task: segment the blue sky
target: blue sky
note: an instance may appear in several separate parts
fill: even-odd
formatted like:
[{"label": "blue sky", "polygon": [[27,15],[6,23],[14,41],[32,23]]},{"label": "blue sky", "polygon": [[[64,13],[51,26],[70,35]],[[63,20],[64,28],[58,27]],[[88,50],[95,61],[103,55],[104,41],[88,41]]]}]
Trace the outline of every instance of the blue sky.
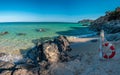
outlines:
[{"label": "blue sky", "polygon": [[120,0],[0,0],[0,22],[32,22],[64,22],[76,22],[82,19],[95,19],[99,17],[100,16],[104,15],[106,11],[113,10],[117,7],[120,6]]}]

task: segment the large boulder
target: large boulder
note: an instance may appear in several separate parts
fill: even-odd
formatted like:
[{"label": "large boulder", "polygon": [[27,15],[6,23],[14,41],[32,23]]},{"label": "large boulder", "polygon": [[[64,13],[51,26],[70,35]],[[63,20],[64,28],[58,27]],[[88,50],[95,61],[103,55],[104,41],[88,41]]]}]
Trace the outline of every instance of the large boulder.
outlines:
[{"label": "large boulder", "polygon": [[67,52],[71,51],[71,49],[69,45],[70,45],[70,44],[66,37],[64,36],[59,36],[57,37],[53,40],[45,41],[47,42],[40,43],[30,50],[28,51],[27,56],[27,57],[31,59],[28,60],[32,59],[30,60],[34,62],[31,62],[37,64],[39,62],[44,61],[48,61],[50,63],[55,63],[61,61],[65,61],[69,60],[69,56],[68,56]]}]

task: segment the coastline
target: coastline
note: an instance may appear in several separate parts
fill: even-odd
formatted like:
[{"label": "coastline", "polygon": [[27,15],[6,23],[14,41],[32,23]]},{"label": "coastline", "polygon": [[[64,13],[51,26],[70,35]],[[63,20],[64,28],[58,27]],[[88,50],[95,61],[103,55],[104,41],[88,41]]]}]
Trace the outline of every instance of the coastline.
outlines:
[{"label": "coastline", "polygon": [[[30,45],[29,48],[28,47],[24,47],[25,49],[21,49],[21,50],[18,49],[18,50],[13,50],[13,51],[9,52],[9,50],[4,50],[4,51],[1,51],[1,53],[6,53],[6,55],[2,57],[0,57],[0,61],[12,61],[12,62],[15,62],[21,60],[23,58],[24,55],[27,52],[27,50],[31,49],[32,47]],[[93,34],[80,35],[80,36],[67,36],[67,38],[70,42],[72,42],[72,43],[81,42],[82,43],[82,42],[86,42],[91,40],[97,40],[99,38],[97,37],[97,33],[93,33]],[[24,53],[23,54],[21,54],[21,50],[23,50]],[[34,45],[33,45],[34,48]],[[28,49],[25,48],[28,48]],[[54,37],[53,37],[54,38]],[[10,49],[10,48],[9,48]],[[12,48],[11,49],[12,49]],[[6,52],[7,51],[7,52]],[[9,53],[8,53],[9,52]]]},{"label": "coastline", "polygon": [[[79,58],[68,62],[65,62],[61,63],[63,62],[56,63],[51,65],[49,69],[50,70],[52,75],[57,75],[62,74],[60,73],[67,75],[65,74],[75,75],[73,74],[89,75],[87,74],[92,75],[114,75],[112,74],[117,75],[120,73],[119,69],[120,67],[118,66],[120,62],[119,63],[120,55],[120,49],[119,51],[120,44],[119,44],[120,42],[113,42],[116,48],[117,53],[115,57],[113,59],[105,60],[107,59],[99,60],[99,50],[98,52],[99,46],[99,36],[91,36],[93,37],[81,38],[76,38],[68,37],[68,40],[73,43],[71,43],[70,46],[72,49],[72,51],[68,54],[70,55],[77,56],[75,55],[80,55]],[[96,40],[97,41],[92,41],[92,40]],[[24,62],[25,58],[24,60],[21,61]]]},{"label": "coastline", "polygon": [[[27,47],[24,49],[18,50],[20,49],[16,50],[12,50],[14,51],[9,52],[9,48],[6,53],[6,50],[5,52],[3,51],[0,53],[4,53],[7,55],[0,57],[0,61],[4,61],[9,62],[7,61],[15,62],[19,61],[19,60],[24,59],[24,55],[26,55],[26,52],[30,49],[34,47],[34,45],[32,46],[28,47],[30,48]],[[97,33],[92,33],[94,34],[89,34],[78,36],[67,36],[67,38],[69,41],[70,42],[72,43],[70,44],[77,43],[81,43],[85,42],[83,43],[93,40],[98,40],[99,39],[97,35],[95,34]],[[23,50],[23,52],[21,51]],[[84,37],[83,38],[83,36],[84,36]],[[55,37],[54,36],[54,38],[55,38]],[[74,49],[73,50],[74,52]],[[21,53],[22,52],[22,55]],[[25,60],[23,60],[23,61],[24,61]]]}]

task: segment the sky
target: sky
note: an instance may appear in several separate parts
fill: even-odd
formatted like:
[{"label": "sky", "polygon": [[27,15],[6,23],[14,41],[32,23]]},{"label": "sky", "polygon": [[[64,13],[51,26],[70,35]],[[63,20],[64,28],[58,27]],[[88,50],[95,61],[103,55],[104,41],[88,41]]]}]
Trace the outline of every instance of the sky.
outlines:
[{"label": "sky", "polygon": [[108,11],[114,10],[116,7],[120,6],[120,0],[0,0],[0,22],[76,22],[83,19],[95,19],[101,16],[105,15],[105,12]]}]

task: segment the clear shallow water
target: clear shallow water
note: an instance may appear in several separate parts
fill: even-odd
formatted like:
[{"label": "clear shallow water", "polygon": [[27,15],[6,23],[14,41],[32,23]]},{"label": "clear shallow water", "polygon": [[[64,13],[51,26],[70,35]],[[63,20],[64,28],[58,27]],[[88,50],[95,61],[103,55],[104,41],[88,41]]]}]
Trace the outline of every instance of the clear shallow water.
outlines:
[{"label": "clear shallow water", "polygon": [[[89,31],[87,27],[84,27],[79,24],[71,23],[1,23],[0,26],[0,32],[8,31],[10,33],[5,35],[0,35],[0,52],[6,52],[15,53],[19,53],[20,50],[28,48],[34,46],[34,45],[31,41],[35,39],[40,39],[42,37],[52,37],[60,35],[75,36],[86,34],[92,33],[92,31]],[[36,32],[36,29],[40,29],[41,28],[45,29],[45,32]],[[24,33],[27,35],[23,36],[18,36],[17,33]]]}]

